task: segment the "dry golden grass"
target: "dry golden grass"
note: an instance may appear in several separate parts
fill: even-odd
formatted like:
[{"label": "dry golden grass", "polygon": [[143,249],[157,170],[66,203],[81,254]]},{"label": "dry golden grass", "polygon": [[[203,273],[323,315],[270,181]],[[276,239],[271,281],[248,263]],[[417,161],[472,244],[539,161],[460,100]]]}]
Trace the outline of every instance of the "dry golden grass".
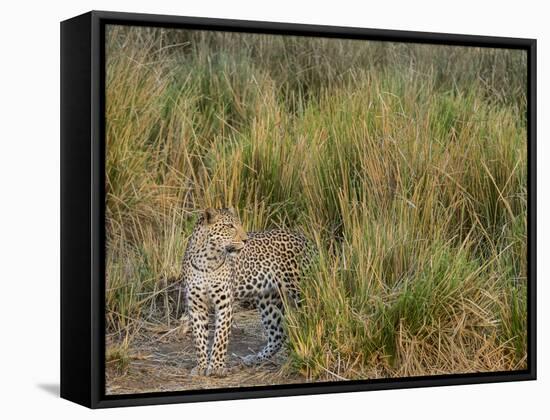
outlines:
[{"label": "dry golden grass", "polygon": [[175,328],[184,306],[177,291],[182,254],[197,211],[207,206],[236,206],[247,230],[259,230],[278,225],[303,229],[316,243],[321,255],[303,285],[303,305],[288,314],[289,347],[288,372],[297,372],[312,380],[354,379],[521,369],[526,367],[526,56],[521,51],[268,36],[264,35],[195,32],[142,28],[109,27],[107,39],[107,272],[106,319],[109,333],[130,339],[146,324],[162,323]]}]

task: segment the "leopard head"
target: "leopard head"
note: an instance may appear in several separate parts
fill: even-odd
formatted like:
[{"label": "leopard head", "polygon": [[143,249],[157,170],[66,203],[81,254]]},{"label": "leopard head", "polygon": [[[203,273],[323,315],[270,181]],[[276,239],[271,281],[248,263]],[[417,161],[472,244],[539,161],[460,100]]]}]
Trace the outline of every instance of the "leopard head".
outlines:
[{"label": "leopard head", "polygon": [[248,238],[234,209],[230,208],[217,209],[207,208],[203,213],[199,222],[204,230],[208,238],[207,252],[216,255],[223,253],[236,254],[243,248]]}]

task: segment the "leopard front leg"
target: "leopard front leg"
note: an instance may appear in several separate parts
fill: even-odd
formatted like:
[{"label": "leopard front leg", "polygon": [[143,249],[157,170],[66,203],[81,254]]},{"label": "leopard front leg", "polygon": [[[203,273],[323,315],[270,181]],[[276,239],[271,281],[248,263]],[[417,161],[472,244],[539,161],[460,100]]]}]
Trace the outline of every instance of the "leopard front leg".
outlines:
[{"label": "leopard front leg", "polygon": [[208,298],[205,285],[198,282],[189,285],[187,293],[188,301],[188,308],[192,323],[192,329],[195,345],[197,361],[196,365],[192,370],[190,375],[204,375],[207,369],[208,355],[208,319],[209,315]]},{"label": "leopard front leg", "polygon": [[268,338],[267,344],[259,353],[246,356],[241,360],[247,365],[251,365],[260,363],[270,358],[279,351],[283,344],[285,339],[285,335],[283,325],[283,303],[281,297],[276,291],[272,293],[260,296],[257,302],[260,313],[263,326]]},{"label": "leopard front leg", "polygon": [[231,287],[229,283],[224,283],[213,289],[211,299],[213,303],[215,311],[215,328],[211,352],[208,367],[206,371],[206,375],[217,376],[225,376],[227,373],[226,365],[227,351],[232,319],[232,309],[233,299]]}]

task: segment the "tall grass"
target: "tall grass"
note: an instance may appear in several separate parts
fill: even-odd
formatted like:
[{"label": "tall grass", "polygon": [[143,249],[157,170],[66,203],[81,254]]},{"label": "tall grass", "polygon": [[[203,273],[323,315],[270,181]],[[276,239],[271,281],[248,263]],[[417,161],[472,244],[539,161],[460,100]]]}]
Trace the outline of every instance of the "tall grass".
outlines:
[{"label": "tall grass", "polygon": [[316,380],[520,369],[526,367],[526,56],[522,51],[193,31],[111,26],[107,34],[107,198],[107,330],[127,335],[145,322],[171,322],[183,305],[169,290],[178,283],[182,255],[197,211],[207,206],[236,206],[248,231],[283,226],[303,229],[317,244],[320,258],[303,283],[303,304],[287,314],[289,369]]}]

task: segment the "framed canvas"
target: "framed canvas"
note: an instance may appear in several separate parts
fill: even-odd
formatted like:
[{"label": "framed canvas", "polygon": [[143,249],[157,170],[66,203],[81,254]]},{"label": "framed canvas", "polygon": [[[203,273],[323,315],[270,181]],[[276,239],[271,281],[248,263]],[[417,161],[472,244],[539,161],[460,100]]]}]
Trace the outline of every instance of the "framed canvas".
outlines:
[{"label": "framed canvas", "polygon": [[536,289],[535,238],[536,40],[106,12],[93,11],[61,23],[61,397],[91,408],[528,380],[536,379]]}]

